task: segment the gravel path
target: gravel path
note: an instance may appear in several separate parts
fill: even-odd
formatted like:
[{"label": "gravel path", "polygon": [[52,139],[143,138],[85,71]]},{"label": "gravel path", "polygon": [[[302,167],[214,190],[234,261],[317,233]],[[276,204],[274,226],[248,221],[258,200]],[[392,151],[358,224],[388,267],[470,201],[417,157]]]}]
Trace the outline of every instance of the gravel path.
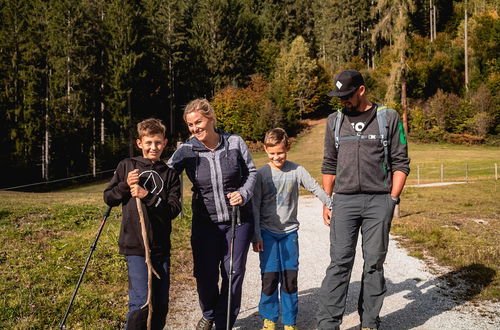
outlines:
[{"label": "gravel path", "polygon": [[[392,237],[385,265],[388,290],[381,313],[382,324],[381,329],[500,329],[500,303],[490,303],[477,306],[460,301],[452,297],[454,291],[460,290],[460,286],[449,287],[444,279],[447,270],[441,268],[438,275],[430,272],[428,267],[421,261],[408,255],[404,249],[398,247],[396,242]],[[299,232],[300,255],[299,278],[299,307],[298,326],[301,330],[316,329],[315,315],[317,310],[316,294],[322,280],[329,261],[329,229],[325,227],[321,218],[321,203],[315,197],[305,196],[300,198],[299,211],[298,215],[301,225]],[[246,276],[244,285],[242,307],[239,317],[235,325],[235,329],[260,329],[262,323],[258,314],[258,302],[260,294],[260,279],[258,255],[250,250],[248,259]],[[173,312],[169,315],[169,329],[193,329],[200,316],[195,289],[186,289],[185,294],[171,303]],[[358,251],[353,271],[344,319],[341,329],[359,329],[359,319],[357,313],[357,297],[359,292],[362,264],[360,245]]]}]

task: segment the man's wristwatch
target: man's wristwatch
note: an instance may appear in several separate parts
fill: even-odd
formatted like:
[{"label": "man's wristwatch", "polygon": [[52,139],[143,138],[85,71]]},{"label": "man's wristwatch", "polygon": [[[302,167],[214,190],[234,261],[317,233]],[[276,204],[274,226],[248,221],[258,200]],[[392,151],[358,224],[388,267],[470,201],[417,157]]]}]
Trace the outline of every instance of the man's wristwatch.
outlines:
[{"label": "man's wristwatch", "polygon": [[400,199],[399,197],[395,197],[391,195],[390,197],[394,202],[396,205],[400,203]]}]

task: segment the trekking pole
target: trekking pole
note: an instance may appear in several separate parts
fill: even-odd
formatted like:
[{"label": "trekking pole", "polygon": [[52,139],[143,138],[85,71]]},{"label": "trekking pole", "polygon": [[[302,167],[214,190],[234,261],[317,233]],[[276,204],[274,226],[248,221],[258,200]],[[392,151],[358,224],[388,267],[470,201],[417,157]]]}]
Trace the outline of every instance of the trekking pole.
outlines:
[{"label": "trekking pole", "polygon": [[93,253],[96,248],[97,242],[99,238],[104,227],[105,223],[111,212],[112,206],[108,206],[108,207],[103,216],[98,232],[94,241],[90,248],[90,252],[88,256],[79,278],[68,306],[66,310],[65,314],[60,324],[60,329],[64,329],[65,327],[66,320],[68,316],[74,300],[78,291],[80,285]]},{"label": "trekking pole", "polygon": [[233,267],[233,255],[234,249],[235,229],[236,225],[240,225],[239,208],[238,206],[233,206],[232,209],[231,225],[230,240],[230,261],[228,279],[228,300],[227,311],[226,330],[230,330],[231,328],[230,324],[231,314],[231,307],[232,289]]}]

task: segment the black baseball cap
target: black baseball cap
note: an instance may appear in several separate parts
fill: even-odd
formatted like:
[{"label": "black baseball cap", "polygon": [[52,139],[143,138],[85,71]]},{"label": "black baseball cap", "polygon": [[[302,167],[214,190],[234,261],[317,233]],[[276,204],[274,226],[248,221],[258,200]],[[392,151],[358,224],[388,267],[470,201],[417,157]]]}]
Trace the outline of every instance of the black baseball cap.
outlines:
[{"label": "black baseball cap", "polygon": [[364,85],[364,79],[359,71],[350,69],[343,71],[337,75],[334,81],[335,89],[326,95],[330,97],[336,96],[337,97],[342,97],[350,94],[354,92],[359,86]]}]

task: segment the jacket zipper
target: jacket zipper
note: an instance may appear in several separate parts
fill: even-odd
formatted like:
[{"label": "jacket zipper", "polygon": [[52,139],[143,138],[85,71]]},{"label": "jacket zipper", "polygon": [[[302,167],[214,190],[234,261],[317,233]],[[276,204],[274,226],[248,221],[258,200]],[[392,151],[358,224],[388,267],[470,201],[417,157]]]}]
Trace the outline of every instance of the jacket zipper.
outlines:
[{"label": "jacket zipper", "polygon": [[215,202],[219,204],[220,209],[222,213],[222,217],[224,220],[224,206],[223,208],[222,202],[219,197],[220,197],[220,192],[218,184],[218,180],[219,180],[217,172],[216,160],[215,153],[214,151],[210,151],[212,155],[213,164],[214,168],[215,180],[215,189],[214,198]]},{"label": "jacket zipper", "polygon": [[361,140],[360,139],[356,140],[358,141],[357,160],[357,164],[358,170],[357,168],[358,180],[358,191],[362,192],[361,191],[361,186],[360,163],[360,144]]}]

